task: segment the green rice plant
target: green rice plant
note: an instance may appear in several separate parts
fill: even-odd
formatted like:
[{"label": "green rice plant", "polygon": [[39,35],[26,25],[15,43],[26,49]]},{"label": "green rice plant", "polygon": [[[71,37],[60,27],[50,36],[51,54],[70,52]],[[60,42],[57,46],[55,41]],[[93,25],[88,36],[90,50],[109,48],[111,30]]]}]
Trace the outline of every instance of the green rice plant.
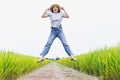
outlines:
[{"label": "green rice plant", "polygon": [[19,77],[20,77],[20,76],[32,71],[33,70],[38,68],[48,63],[50,63],[50,61],[48,60],[43,61],[45,62],[37,63],[38,58],[30,56],[25,56],[27,55],[18,54],[13,52],[7,51],[9,52],[1,51],[0,52],[0,80],[13,80]]},{"label": "green rice plant", "polygon": [[96,51],[91,51],[87,53],[76,56],[77,60],[78,61],[73,62],[75,61],[71,61],[67,58],[59,60],[58,63],[60,63],[64,65],[68,66],[77,70],[80,71],[84,72],[88,74],[96,76],[103,80],[119,80],[120,78],[120,43],[119,45],[108,48],[106,47],[102,49],[94,50]]}]

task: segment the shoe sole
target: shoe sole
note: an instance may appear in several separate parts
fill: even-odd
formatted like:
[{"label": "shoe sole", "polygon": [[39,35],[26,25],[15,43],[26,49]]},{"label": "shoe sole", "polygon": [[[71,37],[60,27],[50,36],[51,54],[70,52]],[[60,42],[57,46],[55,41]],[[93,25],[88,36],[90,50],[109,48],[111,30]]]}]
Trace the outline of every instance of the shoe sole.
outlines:
[{"label": "shoe sole", "polygon": [[70,60],[74,61],[76,61],[78,60],[72,59]]},{"label": "shoe sole", "polygon": [[43,59],[39,61],[37,61],[37,63],[42,62],[45,60]]}]

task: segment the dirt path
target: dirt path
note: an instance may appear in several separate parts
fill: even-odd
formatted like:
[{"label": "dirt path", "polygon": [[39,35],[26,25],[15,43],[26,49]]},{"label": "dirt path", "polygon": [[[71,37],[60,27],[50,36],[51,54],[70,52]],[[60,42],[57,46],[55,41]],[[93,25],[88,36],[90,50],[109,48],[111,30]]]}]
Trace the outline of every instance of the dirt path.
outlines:
[{"label": "dirt path", "polygon": [[48,64],[45,66],[39,69],[34,71],[31,73],[29,73],[29,74],[18,79],[16,80],[100,80],[95,77],[82,73],[79,72],[75,70],[59,64],[54,62],[53,62],[49,64]]}]

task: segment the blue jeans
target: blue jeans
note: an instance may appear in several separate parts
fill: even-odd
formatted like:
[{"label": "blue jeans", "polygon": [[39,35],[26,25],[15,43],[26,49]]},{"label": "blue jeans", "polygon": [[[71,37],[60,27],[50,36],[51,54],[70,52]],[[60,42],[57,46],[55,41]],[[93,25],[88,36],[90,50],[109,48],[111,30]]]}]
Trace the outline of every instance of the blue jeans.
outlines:
[{"label": "blue jeans", "polygon": [[67,43],[64,33],[62,29],[61,25],[57,28],[55,28],[51,27],[51,32],[47,42],[46,45],[45,45],[43,50],[41,54],[39,54],[43,57],[48,53],[51,46],[56,37],[58,37],[61,41],[66,52],[69,56],[73,55],[73,54],[68,44]]}]

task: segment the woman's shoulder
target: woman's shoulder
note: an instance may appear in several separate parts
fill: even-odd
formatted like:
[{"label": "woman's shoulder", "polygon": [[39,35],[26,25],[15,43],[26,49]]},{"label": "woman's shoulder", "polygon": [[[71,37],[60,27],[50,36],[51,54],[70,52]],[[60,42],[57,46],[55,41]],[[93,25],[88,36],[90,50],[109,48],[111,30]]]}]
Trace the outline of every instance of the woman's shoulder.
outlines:
[{"label": "woman's shoulder", "polygon": [[64,12],[62,11],[59,12],[61,13],[59,14],[64,15]]},{"label": "woman's shoulder", "polygon": [[51,14],[53,13],[49,10],[48,12],[47,10],[47,14]]}]

